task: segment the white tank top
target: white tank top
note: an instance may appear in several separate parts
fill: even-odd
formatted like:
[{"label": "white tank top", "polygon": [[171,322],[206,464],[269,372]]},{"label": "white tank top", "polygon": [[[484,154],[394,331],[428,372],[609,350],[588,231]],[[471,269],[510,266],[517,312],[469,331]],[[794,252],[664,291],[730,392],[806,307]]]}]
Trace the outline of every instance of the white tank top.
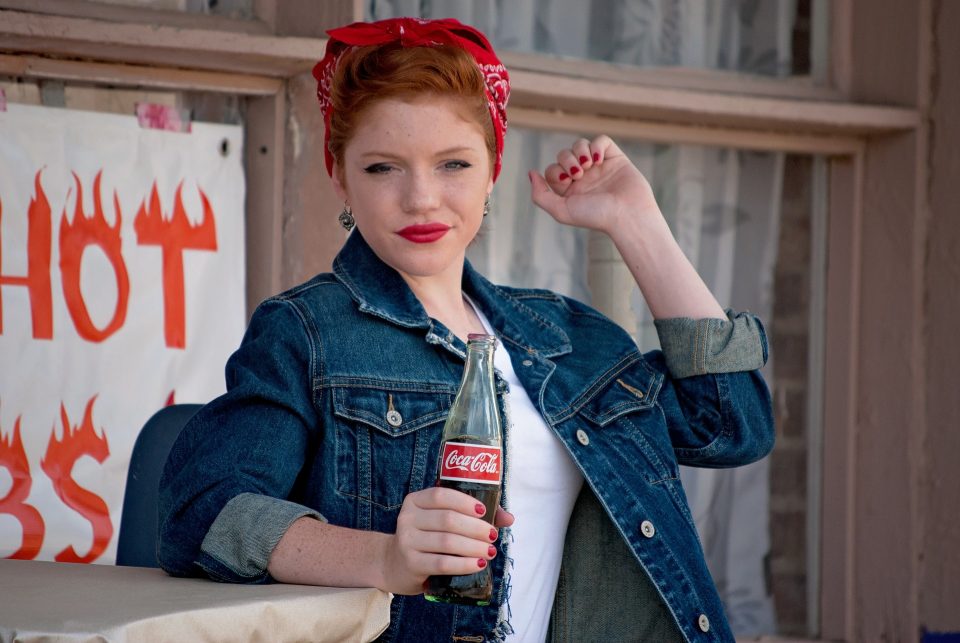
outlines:
[{"label": "white tank top", "polygon": [[[551,610],[558,580],[565,534],[572,510],[583,483],[583,477],[563,444],[541,417],[517,377],[508,353],[499,340],[494,355],[494,365],[510,388],[505,405],[508,410],[506,485],[506,498],[508,509],[517,519],[511,530],[512,540],[508,545],[512,566],[508,560],[506,570],[510,578],[509,612],[514,633],[507,640],[526,643],[544,643],[548,629]],[[489,334],[493,332],[489,323],[477,307],[472,306]]]}]

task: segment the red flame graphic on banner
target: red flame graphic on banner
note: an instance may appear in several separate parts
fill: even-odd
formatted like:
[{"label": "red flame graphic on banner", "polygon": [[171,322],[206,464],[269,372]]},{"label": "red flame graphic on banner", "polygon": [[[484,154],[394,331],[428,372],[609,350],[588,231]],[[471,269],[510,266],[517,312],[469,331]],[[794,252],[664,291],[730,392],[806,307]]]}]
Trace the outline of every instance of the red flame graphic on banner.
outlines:
[{"label": "red flame graphic on banner", "polygon": [[72,428],[65,409],[61,403],[61,417],[63,428],[63,439],[58,441],[54,430],[40,466],[51,480],[58,496],[65,504],[85,517],[93,526],[93,543],[89,552],[83,556],[78,555],[72,545],[59,552],[54,558],[59,562],[71,562],[90,563],[97,559],[106,549],[113,533],[113,527],[106,503],[97,495],[79,486],[72,478],[72,470],[75,463],[81,456],[89,455],[102,464],[110,454],[105,433],[101,436],[95,432],[92,421],[92,409],[96,395],[88,401],[81,426]]},{"label": "red flame graphic on banner", "polygon": [[[35,177],[35,195],[30,202],[28,212],[27,250],[28,260],[27,276],[13,276],[0,274],[0,285],[16,285],[25,286],[29,293],[34,339],[52,339],[53,333],[52,299],[50,269],[51,255],[51,212],[49,203],[41,185],[40,178],[42,171],[38,171]],[[0,335],[3,331],[3,319],[2,292],[0,292]],[[3,265],[2,258],[2,227],[0,227],[0,269]],[[0,206],[0,222],[2,222],[2,206]]]},{"label": "red flame graphic on banner", "polygon": [[[61,256],[60,261],[65,302],[80,336],[92,342],[101,342],[115,332],[123,325],[126,315],[129,292],[129,280],[126,266],[121,253],[121,213],[119,201],[116,191],[114,192],[115,224],[111,227],[105,220],[101,199],[101,171],[96,175],[93,188],[94,216],[88,218],[83,211],[82,186],[79,178],[74,172],[77,194],[73,222],[68,222],[65,209],[62,217],[59,234]],[[97,245],[102,249],[114,270],[118,295],[113,317],[103,329],[96,328],[90,316],[80,288],[80,269],[83,252],[90,245]]]},{"label": "red flame graphic on banner", "polygon": [[11,515],[20,522],[22,529],[22,545],[9,557],[16,559],[34,559],[40,551],[45,531],[45,525],[41,515],[36,508],[24,502],[29,495],[32,482],[29,467],[20,432],[20,416],[15,421],[12,441],[0,434],[0,466],[6,467],[12,478],[12,486],[7,495],[0,499],[0,513]]},{"label": "red flame graphic on banner", "polygon": [[152,187],[149,205],[142,203],[134,222],[139,245],[159,245],[162,249],[162,258],[164,293],[164,328],[166,345],[175,348],[185,348],[185,311],[183,253],[185,249],[206,250],[217,250],[214,214],[208,198],[202,190],[198,190],[202,202],[203,214],[201,222],[194,227],[187,218],[182,199],[182,181],[176,189],[173,216],[168,219],[163,218],[156,183]]}]

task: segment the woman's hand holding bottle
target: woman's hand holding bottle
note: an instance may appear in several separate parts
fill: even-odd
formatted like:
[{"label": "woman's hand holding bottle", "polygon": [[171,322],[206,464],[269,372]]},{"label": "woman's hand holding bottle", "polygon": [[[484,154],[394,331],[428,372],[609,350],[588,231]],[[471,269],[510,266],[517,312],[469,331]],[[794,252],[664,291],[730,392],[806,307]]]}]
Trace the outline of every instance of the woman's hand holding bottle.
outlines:
[{"label": "woman's hand holding bottle", "polygon": [[[469,495],[449,488],[434,487],[407,494],[398,517],[396,533],[390,536],[384,556],[382,589],[398,594],[417,594],[423,591],[423,583],[429,575],[460,575],[474,573],[495,556],[497,550],[493,546],[499,534],[484,518],[484,506]],[[498,507],[495,522],[496,527],[508,527],[515,521],[512,515]]]}]

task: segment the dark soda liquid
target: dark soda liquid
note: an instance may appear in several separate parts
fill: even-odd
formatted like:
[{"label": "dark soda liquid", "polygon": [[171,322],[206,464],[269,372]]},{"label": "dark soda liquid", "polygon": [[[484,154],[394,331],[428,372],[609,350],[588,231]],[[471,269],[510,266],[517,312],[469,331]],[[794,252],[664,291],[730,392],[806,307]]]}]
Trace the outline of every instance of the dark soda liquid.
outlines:
[{"label": "dark soda liquid", "polygon": [[[450,603],[462,605],[481,606],[489,605],[492,594],[492,578],[489,566],[472,574],[456,576],[442,575],[430,576],[426,581],[424,596],[428,601]],[[443,480],[438,480],[437,486],[452,488],[468,494],[484,505],[486,509],[483,518],[492,525],[500,499],[500,485]]]}]

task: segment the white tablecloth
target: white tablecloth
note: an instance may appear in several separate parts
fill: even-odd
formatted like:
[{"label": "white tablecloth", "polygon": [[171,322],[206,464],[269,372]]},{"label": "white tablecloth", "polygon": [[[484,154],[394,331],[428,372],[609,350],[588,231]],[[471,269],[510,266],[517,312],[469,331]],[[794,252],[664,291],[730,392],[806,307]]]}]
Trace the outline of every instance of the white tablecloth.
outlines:
[{"label": "white tablecloth", "polygon": [[371,641],[388,627],[391,595],[375,589],[330,588],[293,585],[237,585],[217,583],[208,580],[174,578],[157,569],[11,560],[0,559],[0,639],[3,643],[45,641],[175,642],[214,641]]}]

